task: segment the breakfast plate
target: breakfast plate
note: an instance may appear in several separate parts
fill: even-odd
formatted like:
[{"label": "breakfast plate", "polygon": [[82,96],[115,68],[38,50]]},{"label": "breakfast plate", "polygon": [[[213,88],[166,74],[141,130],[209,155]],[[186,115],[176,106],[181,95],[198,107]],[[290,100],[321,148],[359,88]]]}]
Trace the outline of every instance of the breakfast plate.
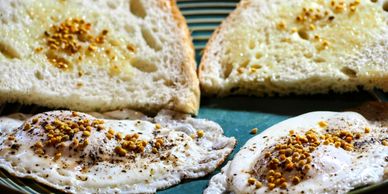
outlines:
[{"label": "breakfast plate", "polygon": [[[386,95],[380,91],[373,92],[363,92],[343,94],[336,94],[332,93],[325,95],[303,96],[273,97],[250,97],[236,96],[219,99],[203,97],[201,100],[201,106],[198,117],[208,119],[219,123],[225,131],[225,135],[229,137],[233,136],[237,139],[238,143],[234,151],[227,159],[232,159],[235,153],[237,153],[241,147],[249,139],[275,124],[286,119],[308,112],[315,111],[343,111],[356,108],[368,101],[387,101]],[[199,63],[202,52],[211,34],[220,23],[236,6],[237,0],[212,1],[198,0],[180,0],[177,3],[186,19],[192,34],[196,52],[196,57],[197,63]],[[9,191],[7,190],[28,193],[58,193],[58,191],[28,179],[22,179],[12,176],[4,170],[0,170],[0,190]],[[212,176],[219,172],[219,168],[218,170],[202,178],[185,181],[173,187],[157,192],[166,194],[179,193],[202,193]],[[37,113],[49,110],[48,109],[35,106],[23,106],[19,104],[7,104],[0,107],[0,114],[5,115],[17,112],[28,113]],[[388,182],[386,182],[357,189],[350,193],[368,193],[373,192],[380,193],[388,189]],[[258,128],[257,134],[251,134],[252,128]]]}]

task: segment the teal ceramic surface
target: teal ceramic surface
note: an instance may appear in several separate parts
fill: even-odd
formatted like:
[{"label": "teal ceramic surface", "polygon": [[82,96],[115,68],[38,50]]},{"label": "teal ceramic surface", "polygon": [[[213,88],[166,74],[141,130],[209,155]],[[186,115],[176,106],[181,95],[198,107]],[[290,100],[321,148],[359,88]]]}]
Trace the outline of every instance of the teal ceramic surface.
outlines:
[{"label": "teal ceramic surface", "polygon": [[[250,134],[250,130],[256,127],[261,132],[273,125],[288,118],[312,111],[341,111],[356,107],[367,101],[375,100],[379,100],[383,101],[387,100],[386,95],[380,91],[376,91],[371,93],[363,92],[346,94],[342,95],[334,94],[307,96],[269,97],[262,98],[237,96],[220,99],[206,98],[201,98],[201,106],[198,117],[212,120],[220,124],[224,129],[226,136],[233,136],[238,140],[238,144],[228,160],[232,159],[234,155],[246,141],[254,136]],[[235,7],[238,1],[234,0],[215,1],[195,0],[182,0],[177,2],[187,21],[193,36],[193,41],[195,45],[197,62],[199,63],[202,51],[205,46],[208,39],[214,30],[220,23]],[[9,175],[6,171],[0,169],[0,193],[4,193],[10,191],[18,191],[28,193],[42,193],[59,192],[27,179],[20,179]],[[219,169],[215,172],[202,178],[191,180],[185,180],[180,184],[158,192],[164,194],[176,194],[180,193],[189,194],[195,194],[202,193],[209,180]],[[10,104],[0,107],[0,113],[4,115],[15,112],[36,113],[45,111],[48,109],[32,106],[23,106],[16,104]],[[374,185],[353,191],[351,193],[388,193],[387,183]]]}]

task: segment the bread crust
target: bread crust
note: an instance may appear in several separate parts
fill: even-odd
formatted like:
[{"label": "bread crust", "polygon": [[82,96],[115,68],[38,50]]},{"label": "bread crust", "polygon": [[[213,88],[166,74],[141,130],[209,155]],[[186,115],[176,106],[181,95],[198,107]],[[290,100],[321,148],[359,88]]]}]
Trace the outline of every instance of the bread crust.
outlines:
[{"label": "bread crust", "polygon": [[[191,34],[188,27],[185,19],[181,13],[177,5],[175,0],[167,1],[170,5],[173,17],[177,23],[178,27],[184,32],[185,36],[183,40],[185,46],[185,50],[187,58],[183,64],[182,70],[184,75],[187,79],[187,86],[193,94],[190,98],[190,101],[186,102],[182,102],[177,99],[172,102],[172,106],[176,107],[176,109],[186,113],[188,113],[196,115],[198,112],[200,101],[200,94],[199,81],[198,77],[196,73],[195,50],[192,40]],[[166,2],[163,0],[159,0],[162,2]]]},{"label": "bread crust", "polygon": [[208,50],[210,50],[210,45],[214,42],[215,38],[219,35],[220,31],[224,29],[233,18],[241,12],[239,11],[250,5],[249,1],[242,0],[237,4],[235,9],[226,17],[226,19],[221,22],[221,25],[216,28],[210,37],[203,51],[203,53],[198,70],[198,76],[200,81],[200,85],[201,91],[204,91],[205,95],[214,94],[214,93],[218,93],[218,91],[213,91],[216,89],[214,88],[208,88],[206,87],[202,84],[203,82],[201,74],[203,73],[205,66],[205,61],[207,61],[208,55]]}]

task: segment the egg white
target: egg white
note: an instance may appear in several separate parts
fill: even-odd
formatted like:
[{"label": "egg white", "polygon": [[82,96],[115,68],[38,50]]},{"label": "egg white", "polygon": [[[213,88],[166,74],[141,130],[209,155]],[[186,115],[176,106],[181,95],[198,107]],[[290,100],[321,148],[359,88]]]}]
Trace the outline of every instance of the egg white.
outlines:
[{"label": "egg white", "polygon": [[[60,159],[54,160],[52,154],[47,157],[39,157],[31,148],[44,134],[44,130],[39,128],[33,129],[32,133],[28,133],[21,128],[25,120],[18,118],[12,117],[0,117],[0,167],[6,170],[13,175],[20,177],[30,178],[60,190],[73,193],[151,193],[178,183],[183,179],[194,178],[204,176],[219,166],[233,149],[235,144],[235,139],[224,136],[221,127],[217,124],[210,121],[192,118],[186,115],[176,115],[171,112],[165,112],[156,117],[143,120],[123,120],[105,119],[105,129],[112,128],[117,132],[121,132],[123,135],[136,133],[140,134],[139,139],[151,141],[157,136],[166,138],[166,143],[169,147],[156,154],[150,152],[151,147],[147,146],[144,154],[133,154],[129,156],[121,157],[114,153],[114,148],[119,144],[115,139],[107,140],[105,135],[106,131],[92,131],[88,145],[82,150],[76,151],[64,151]],[[71,115],[71,111],[53,111],[33,116],[42,118],[65,117]],[[191,138],[190,134],[196,134],[197,130],[205,131],[203,138]],[[155,134],[155,122],[161,123],[162,128]],[[6,138],[13,133],[16,141],[10,141]],[[95,119],[92,115],[78,113],[86,118]],[[53,152],[52,148],[45,148],[48,153]],[[19,145],[17,149],[11,148],[15,144]],[[31,117],[26,121],[31,121]],[[163,155],[166,159],[161,159]]]},{"label": "egg white", "polygon": [[[358,187],[380,182],[387,179],[388,165],[388,146],[382,145],[381,140],[388,139],[388,128],[382,126],[378,123],[371,123],[358,113],[350,112],[339,113],[335,112],[313,112],[286,120],[269,128],[262,133],[249,140],[236,155],[235,158],[226,165],[219,174],[215,175],[210,181],[208,188],[204,192],[205,194],[228,193],[303,193],[345,193],[353,189]],[[270,190],[264,185],[258,189],[248,184],[248,180],[254,167],[265,149],[279,142],[281,138],[288,136],[290,130],[294,130],[298,135],[304,133],[310,129],[314,129],[319,134],[324,134],[326,129],[317,124],[321,121],[327,121],[330,127],[363,133],[362,137],[357,142],[368,142],[360,145],[355,151],[348,151],[329,145],[320,144],[311,154],[313,158],[312,164],[313,168],[307,173],[307,179],[302,180],[299,184],[295,185],[289,184],[286,190],[278,188]],[[370,127],[371,133],[364,134],[365,127]]]}]

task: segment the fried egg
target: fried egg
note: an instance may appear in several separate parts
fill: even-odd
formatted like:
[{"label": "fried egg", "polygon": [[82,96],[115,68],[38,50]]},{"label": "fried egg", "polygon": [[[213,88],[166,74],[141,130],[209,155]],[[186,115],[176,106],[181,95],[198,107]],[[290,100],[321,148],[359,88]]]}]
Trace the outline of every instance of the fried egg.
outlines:
[{"label": "fried egg", "polygon": [[224,167],[220,173],[211,178],[208,188],[204,192],[205,194],[218,193],[344,193],[359,187],[384,181],[388,179],[388,128],[381,123],[369,121],[359,114],[354,112],[312,112],[284,121],[269,128],[262,133],[250,139],[229,163]]},{"label": "fried egg", "polygon": [[[153,118],[130,120],[101,119],[84,113],[68,111],[52,111],[30,116],[26,115],[0,117],[0,166],[11,174],[18,177],[30,178],[59,190],[72,193],[151,193],[178,183],[183,179],[195,178],[203,176],[214,170],[221,164],[234,148],[235,142],[234,138],[225,137],[220,126],[213,122],[201,119],[194,119],[186,115],[180,115],[166,111]],[[123,112],[115,113],[110,112],[106,117],[122,117]]]}]

